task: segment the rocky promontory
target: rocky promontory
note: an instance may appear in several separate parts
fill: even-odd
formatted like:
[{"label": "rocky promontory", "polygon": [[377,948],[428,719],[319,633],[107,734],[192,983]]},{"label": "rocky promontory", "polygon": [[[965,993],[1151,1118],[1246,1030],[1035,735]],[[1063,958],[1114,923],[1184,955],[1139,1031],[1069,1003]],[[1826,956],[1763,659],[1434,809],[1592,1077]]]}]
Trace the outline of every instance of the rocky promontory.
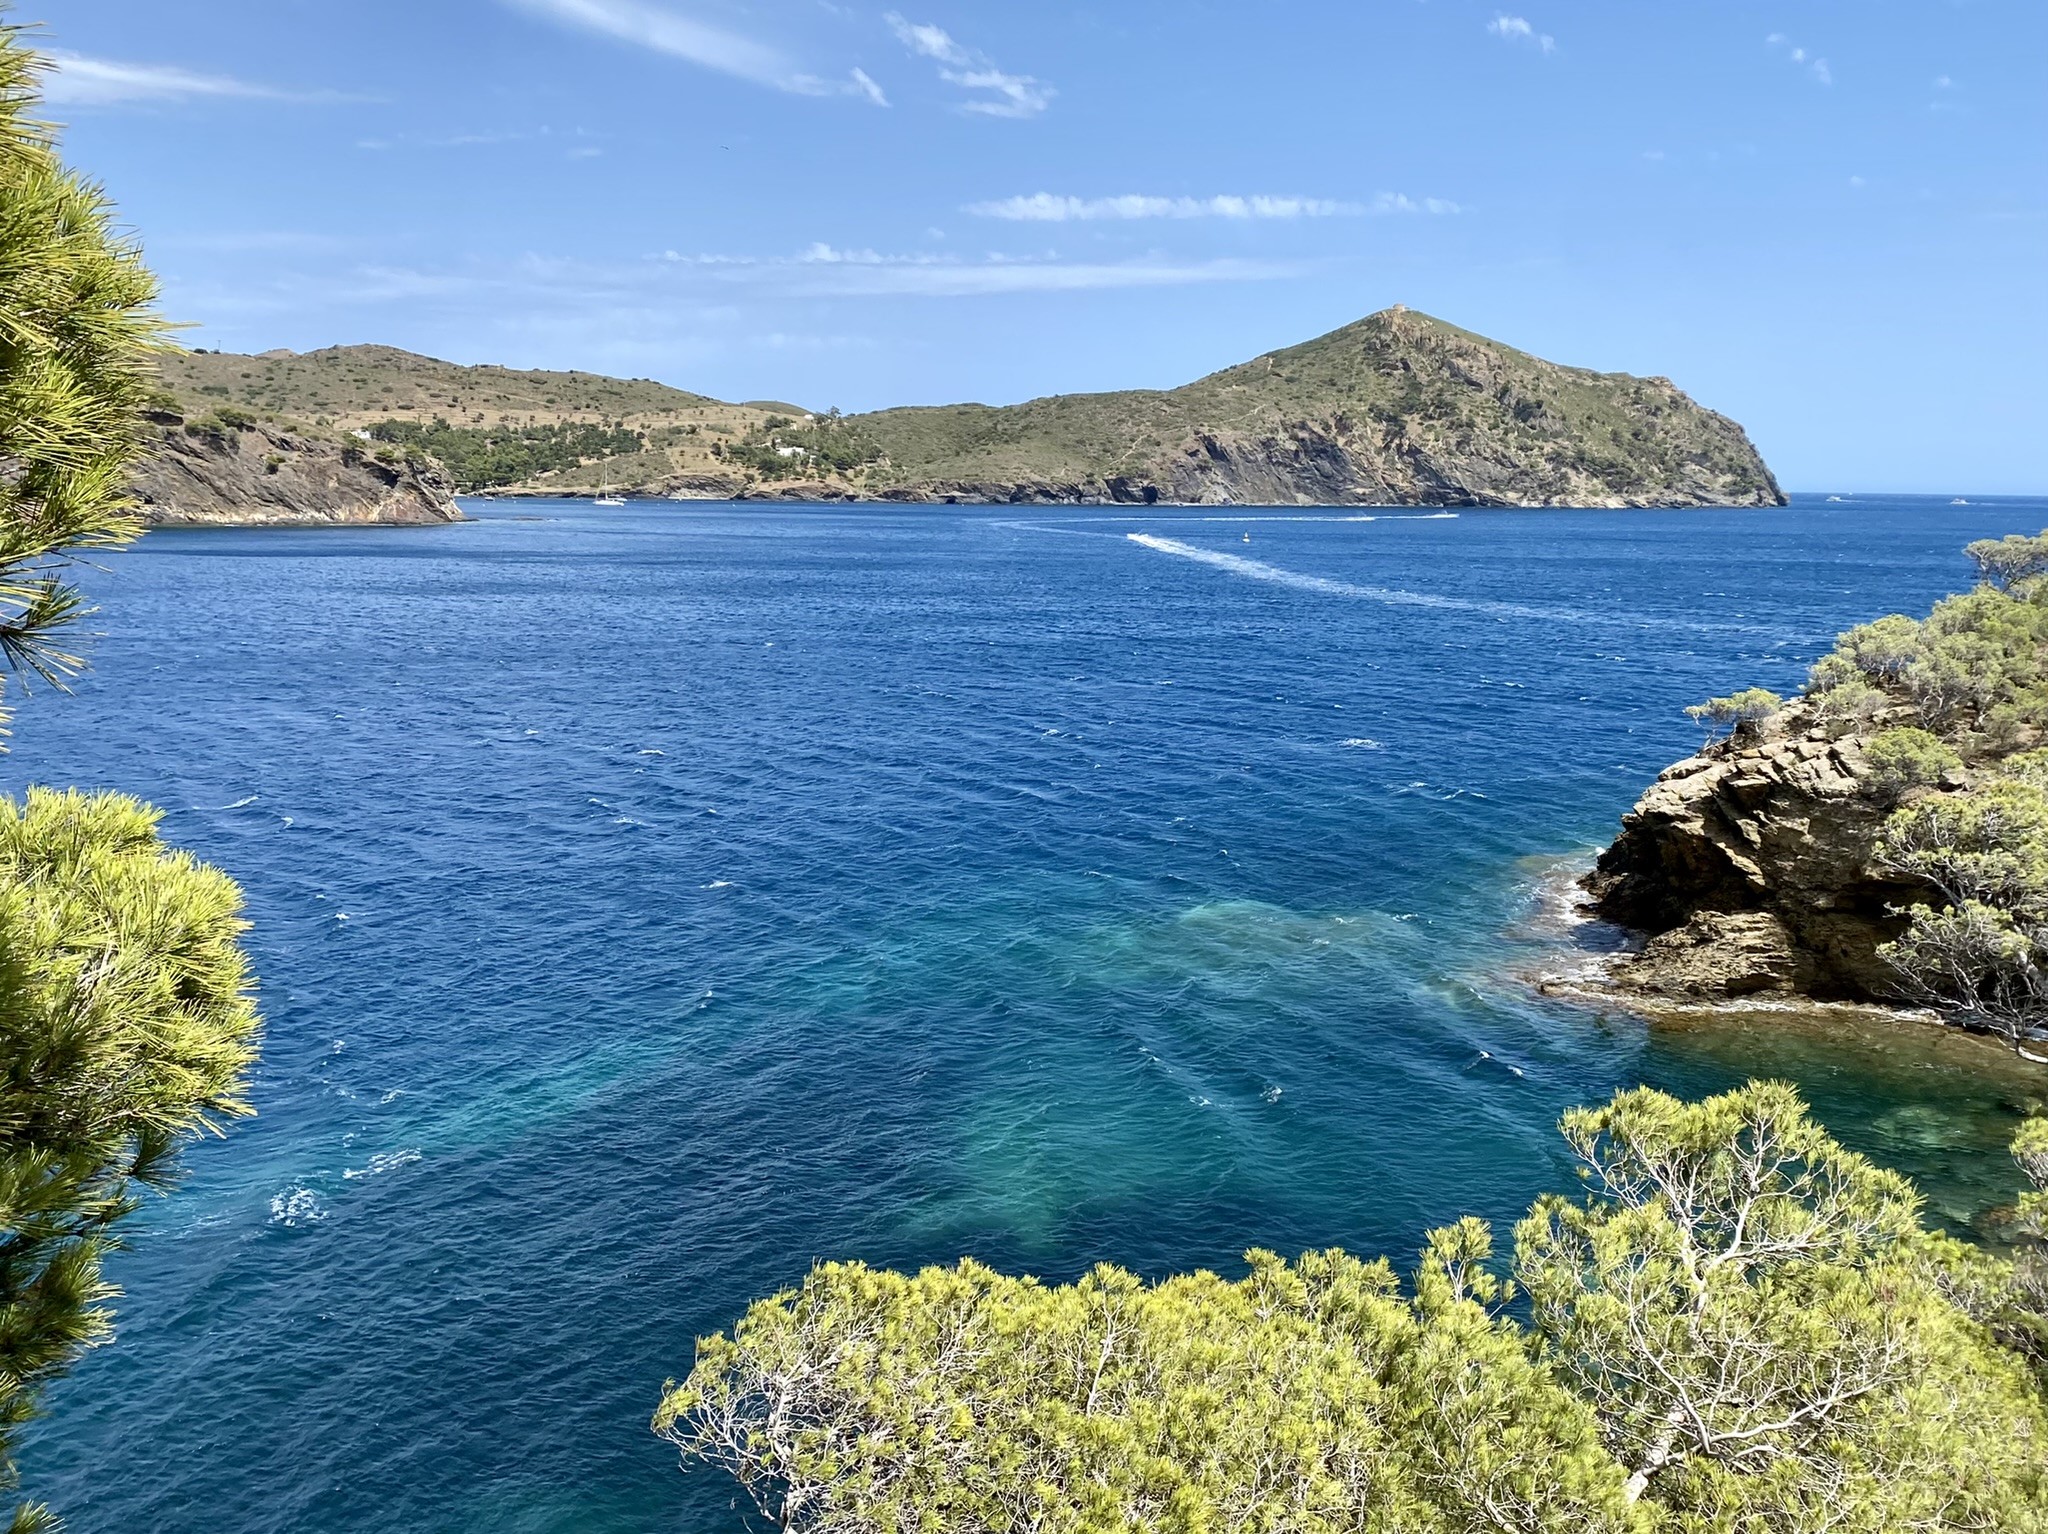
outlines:
[{"label": "rocky promontory", "polygon": [[[1797,993],[1830,1000],[1885,1001],[1896,997],[1896,976],[1877,950],[1905,930],[1897,909],[1930,895],[1925,886],[1875,865],[1876,842],[1895,800],[1875,783],[1864,747],[1883,719],[1852,728],[1823,724],[1802,700],[1666,769],[1623,819],[1621,833],[1583,882],[1595,915],[1645,935],[1642,949],[1614,965],[1610,978],[1622,990],[1677,999],[1717,1000],[1771,993]],[[1960,769],[1924,792],[1963,790],[1970,780]]]},{"label": "rocky promontory", "polygon": [[959,405],[888,410],[847,418],[847,427],[875,445],[882,456],[863,474],[866,491],[889,499],[1140,504],[1658,507],[1785,504],[1776,481],[1738,423],[1697,404],[1666,378],[1599,372],[1559,365],[1398,305],[1305,343],[1275,351],[1175,389],[1053,396],[1006,407]]},{"label": "rocky promontory", "polygon": [[249,417],[187,419],[172,412],[159,412],[151,416],[157,437],[131,481],[140,519],[149,526],[261,526],[428,525],[463,521],[450,484],[436,465],[394,455],[382,457],[357,440],[313,435]]},{"label": "rocky promontory", "polygon": [[[1789,701],[1758,687],[1703,701],[1686,712],[1708,728],[1733,726],[1728,736],[1667,769],[1623,818],[1621,833],[1582,882],[1593,914],[1636,933],[1640,943],[1608,965],[1598,989],[1651,1009],[1772,996],[1911,1006],[1973,1031],[2001,1037],[2026,1059],[2048,1063],[2048,824],[2048,533],[1976,540],[1963,551],[1978,577],[1972,589],[1941,599],[1923,620],[1893,613],[1845,631],[1809,671],[1803,693]],[[1561,979],[1551,989],[1585,990]]]}]

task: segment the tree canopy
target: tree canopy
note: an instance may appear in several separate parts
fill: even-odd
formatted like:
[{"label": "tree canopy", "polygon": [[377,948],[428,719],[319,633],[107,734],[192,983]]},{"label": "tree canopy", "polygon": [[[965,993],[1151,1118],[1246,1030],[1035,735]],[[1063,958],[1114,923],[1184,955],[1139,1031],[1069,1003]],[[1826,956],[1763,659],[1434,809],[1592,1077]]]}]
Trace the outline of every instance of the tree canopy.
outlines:
[{"label": "tree canopy", "polygon": [[2038,577],[2048,566],[2048,532],[2038,537],[1972,543],[1966,551],[1985,580],[1973,590],[1943,599],[1924,620],[1893,614],[1846,631],[1810,674],[1806,693],[1828,716],[1859,719],[1891,706],[1909,709],[1921,727],[1969,751],[2003,750],[2048,724],[2048,589]]},{"label": "tree canopy", "polygon": [[131,539],[137,528],[127,513],[126,477],[143,440],[142,407],[154,389],[152,362],[164,330],[151,308],[156,286],[133,243],[115,234],[104,194],[61,164],[49,129],[33,118],[42,61],[24,45],[20,28],[0,23],[0,666],[57,681],[77,670],[79,658],[61,644],[60,631],[80,615],[84,602],[64,570],[75,556]]},{"label": "tree canopy", "polygon": [[135,1190],[168,1186],[180,1142],[247,1110],[240,1085],[255,1052],[258,1023],[241,950],[240,892],[226,876],[160,844],[155,811],[123,796],[32,789],[24,802],[0,798],[0,1474],[11,1478],[14,1433],[33,1412],[40,1387],[111,1330],[101,1262],[117,1243],[113,1227],[135,1207]]},{"label": "tree canopy", "polygon": [[2048,1512],[2043,1476],[2048,1426],[2019,1361],[1997,1347],[1950,1297],[1942,1279],[1954,1256],[1920,1227],[1918,1198],[1906,1180],[1844,1150],[1813,1123],[1789,1086],[1758,1084],[1692,1105],[1646,1089],[1622,1093],[1604,1108],[1567,1113],[1561,1126],[1592,1187],[1584,1201],[1544,1198],[1518,1230],[1516,1273],[1528,1290],[1539,1350],[1594,1408],[1634,1495],[1652,1497],[1684,1528],[1924,1530],[2033,1525],[1999,1519]]},{"label": "tree canopy", "polygon": [[[24,800],[0,799],[0,1486],[16,1483],[15,1442],[47,1382],[109,1333],[111,1321],[102,1265],[139,1191],[169,1185],[184,1141],[247,1109],[240,1091],[259,1031],[241,948],[240,893],[228,878],[159,842],[156,811],[121,795],[31,789]],[[82,663],[57,636],[84,608],[66,570],[72,559],[133,537],[124,486],[140,443],[161,326],[148,307],[155,289],[133,246],[113,233],[104,197],[61,165],[49,131],[32,119],[40,63],[15,27],[0,24],[0,669],[61,681]],[[30,1504],[15,1514],[15,1533],[51,1526],[46,1511]]]},{"label": "tree canopy", "polygon": [[[653,1424],[687,1458],[727,1470],[776,1526],[809,1534],[1323,1531],[1742,1531],[2039,1530],[2048,1516],[2048,1422],[2025,1365],[1960,1298],[2012,1309],[2011,1269],[1925,1231],[1911,1186],[1834,1144],[1786,1086],[1758,1084],[1696,1104],[1640,1089],[1565,1118],[1563,1131],[1589,1177],[1583,1199],[1544,1198],[1517,1230],[1512,1280],[1494,1269],[1490,1231],[1472,1218],[1434,1233],[1405,1292],[1390,1265],[1328,1250],[1289,1261],[1254,1250],[1239,1281],[1203,1272],[1149,1284],[1109,1266],[1066,1286],[1004,1276],[972,1261],[909,1275],[829,1263],[700,1346],[694,1371],[667,1391]],[[2026,1143],[2048,1162],[2048,1130]]]},{"label": "tree canopy", "polygon": [[1766,719],[1783,706],[1783,698],[1767,689],[1752,687],[1724,697],[1712,698],[1703,703],[1690,706],[1684,712],[1709,732]]}]

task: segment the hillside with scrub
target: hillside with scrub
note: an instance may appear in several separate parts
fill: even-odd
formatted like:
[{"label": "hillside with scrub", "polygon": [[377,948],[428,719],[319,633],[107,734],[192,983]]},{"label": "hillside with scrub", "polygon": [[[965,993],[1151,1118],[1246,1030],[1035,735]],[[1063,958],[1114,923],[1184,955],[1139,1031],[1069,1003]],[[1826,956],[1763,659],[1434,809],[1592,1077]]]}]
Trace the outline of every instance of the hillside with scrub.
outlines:
[{"label": "hillside with scrub", "polygon": [[1667,380],[1562,367],[1412,310],[1395,307],[1300,345],[1276,351],[1172,390],[1053,396],[1002,409],[968,405],[885,411],[853,418],[887,453],[890,483],[962,498],[1267,503],[1581,506],[1783,504],[1778,486],[1738,425],[1697,405]]},{"label": "hillside with scrub", "polygon": [[623,380],[580,371],[554,372],[453,364],[386,346],[364,345],[250,356],[206,350],[168,355],[159,367],[165,406],[189,419],[217,418],[222,409],[306,437],[367,440],[437,464],[458,490],[471,493],[582,494],[607,483],[642,494],[724,494],[746,487],[745,454],[805,412],[775,403],[729,404],[646,380]]},{"label": "hillside with scrub", "polygon": [[578,494],[603,485],[644,496],[1030,503],[1113,503],[1668,506],[1783,504],[1778,485],[1739,425],[1696,404],[1667,380],[1562,367],[1410,310],[1397,308],[1174,389],[1052,396],[1002,408],[973,404],[891,409],[850,416],[769,402],[732,405],[644,380],[451,364],[376,345],[250,357],[202,351],[166,361],[163,381],[178,410],[232,408],[305,429],[364,435],[437,461],[460,490],[525,495]]}]

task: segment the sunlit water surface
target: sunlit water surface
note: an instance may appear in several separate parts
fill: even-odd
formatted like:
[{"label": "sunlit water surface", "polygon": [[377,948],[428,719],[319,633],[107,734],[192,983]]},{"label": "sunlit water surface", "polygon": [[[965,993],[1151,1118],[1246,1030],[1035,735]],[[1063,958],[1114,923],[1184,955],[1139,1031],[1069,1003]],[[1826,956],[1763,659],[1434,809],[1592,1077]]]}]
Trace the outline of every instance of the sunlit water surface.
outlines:
[{"label": "sunlit water surface", "polygon": [[1552,1125],[1561,1109],[1640,1081],[1697,1094],[1764,1072],[1796,1078],[1840,1136],[1923,1180],[1938,1219],[1964,1228],[2014,1192],[2000,1145],[2042,1078],[1971,1042],[1909,1026],[1808,1026],[1773,1017],[1655,1027],[1541,998],[1514,977],[1544,963],[1546,879],[1605,840],[1648,778],[1697,743],[1681,705],[1751,683],[1790,692],[1837,629],[1961,585],[1963,541],[2048,524],[2048,503],[1867,499],[1748,512],[1211,513],[488,503],[449,529],[157,533],[91,581],[107,635],[79,695],[28,704],[0,778],[122,787],[165,807],[165,829],[246,885],[269,1032],[251,1121],[192,1153],[189,1183],[149,1209],[121,1259],[121,1336],[59,1385],[25,1452],[28,1491],[56,1502],[79,1534],[736,1530],[731,1488],[709,1472],[683,1476],[646,1425],[664,1378],[688,1370],[693,1340],[829,1256],[903,1265],[977,1256],[1062,1280],[1105,1258],[1154,1275],[1204,1264],[1234,1273],[1247,1245],[1412,1253],[1430,1225],[1470,1211],[1505,1222],[1568,1175]]}]

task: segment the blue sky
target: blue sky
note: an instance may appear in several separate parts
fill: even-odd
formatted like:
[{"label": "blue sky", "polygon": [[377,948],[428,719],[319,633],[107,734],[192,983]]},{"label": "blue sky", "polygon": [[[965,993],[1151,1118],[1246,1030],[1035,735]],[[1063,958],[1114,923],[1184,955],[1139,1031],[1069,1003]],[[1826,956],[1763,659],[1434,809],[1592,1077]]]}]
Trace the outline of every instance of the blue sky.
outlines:
[{"label": "blue sky", "polygon": [[2048,492],[2048,5],[2039,0],[1834,1],[1123,0],[1094,4],[881,0],[30,0],[14,9],[61,58],[50,92],[72,159],[105,182],[144,242],[190,344],[248,350],[377,340],[448,358],[648,376],[709,394],[854,408],[1177,383],[1400,301],[1564,363],[1663,375],[1744,423],[1792,488]]}]

